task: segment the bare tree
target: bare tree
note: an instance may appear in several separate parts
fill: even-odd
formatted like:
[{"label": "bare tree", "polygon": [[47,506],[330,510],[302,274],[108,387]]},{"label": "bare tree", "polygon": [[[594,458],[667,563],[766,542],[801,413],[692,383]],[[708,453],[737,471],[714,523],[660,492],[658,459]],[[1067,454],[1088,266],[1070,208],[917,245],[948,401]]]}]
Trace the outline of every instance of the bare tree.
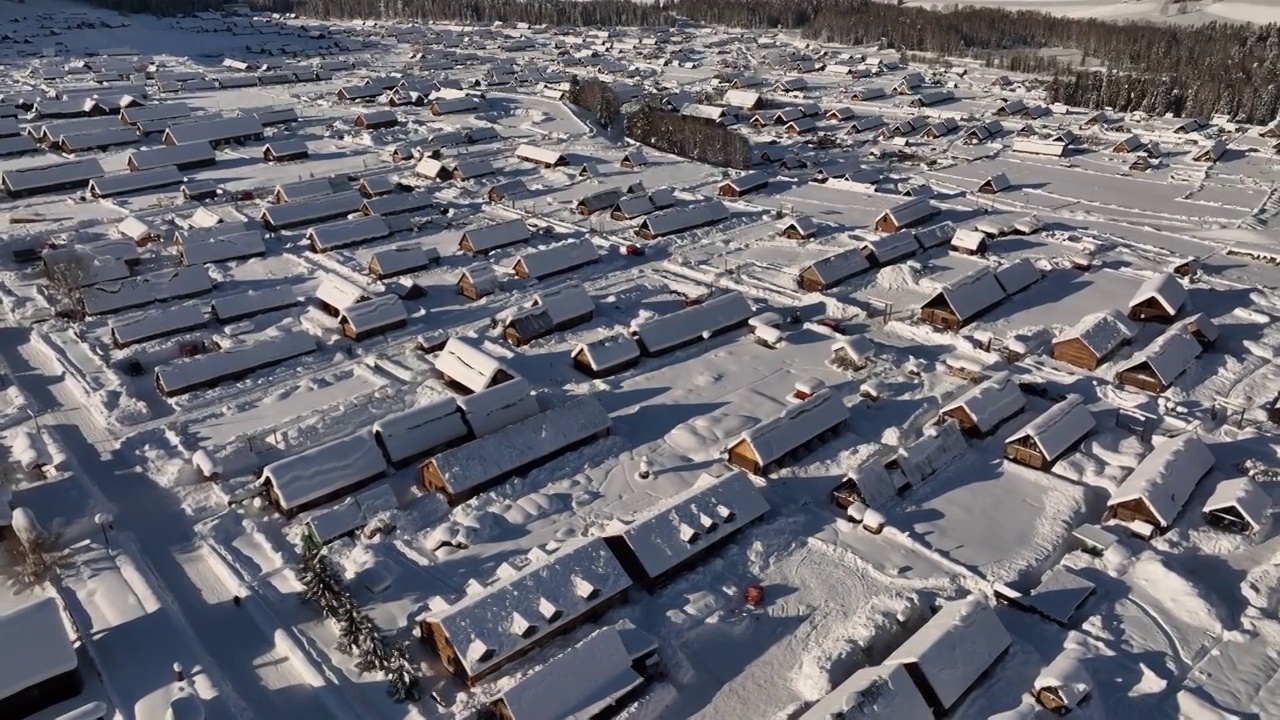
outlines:
[{"label": "bare tree", "polygon": [[48,533],[41,528],[30,511],[22,506],[13,510],[13,529],[18,541],[9,543],[7,551],[13,560],[16,568],[18,581],[25,586],[39,585],[51,579],[66,559],[67,553],[61,546],[61,533]]},{"label": "bare tree", "polygon": [[75,250],[46,260],[46,280],[58,305],[57,310],[59,315],[77,321],[85,318],[84,297],[84,288],[90,276],[89,269],[90,259]]}]

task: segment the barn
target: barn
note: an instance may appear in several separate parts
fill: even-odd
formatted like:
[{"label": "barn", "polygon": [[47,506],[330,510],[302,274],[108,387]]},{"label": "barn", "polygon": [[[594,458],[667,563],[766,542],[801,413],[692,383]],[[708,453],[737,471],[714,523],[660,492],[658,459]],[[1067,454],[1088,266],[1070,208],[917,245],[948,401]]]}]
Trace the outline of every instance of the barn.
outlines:
[{"label": "barn", "polygon": [[982,266],[945,283],[939,291],[920,307],[920,319],[927,324],[946,330],[957,330],[977,316],[998,304],[1005,298],[1005,294],[990,267]]},{"label": "barn", "polygon": [[827,441],[839,434],[849,417],[849,411],[841,397],[829,389],[824,388],[806,398],[789,406],[779,415],[764,421],[745,433],[726,449],[728,462],[754,475],[771,475],[784,460],[808,454],[815,443]]},{"label": "barn", "polygon": [[1009,437],[1005,444],[1005,458],[1035,469],[1046,470],[1059,458],[1087,436],[1095,427],[1095,418],[1080,395],[1068,395],[1067,397],[1033,420],[1020,430]]},{"label": "barn", "polygon": [[1093,313],[1084,317],[1073,326],[1055,338],[1051,346],[1051,355],[1054,360],[1088,370],[1095,370],[1116,350],[1129,342],[1137,335],[1138,327],[1118,310],[1113,309],[1103,312]]},{"label": "barn", "polygon": [[1191,433],[1175,438],[1164,439],[1147,455],[1111,495],[1103,518],[1126,524],[1137,533],[1148,538],[1171,526],[1202,479],[1213,468],[1215,461],[1213,453],[1197,435]]},{"label": "barn", "polygon": [[1187,300],[1188,292],[1173,273],[1163,273],[1154,276],[1143,283],[1130,301],[1127,315],[1131,320],[1171,324],[1182,309]]},{"label": "barn", "polygon": [[1022,412],[1026,404],[1025,396],[1011,373],[1004,371],[993,376],[971,388],[957,399],[942,407],[939,414],[939,422],[954,420],[962,432],[972,437],[986,437],[1004,423]]},{"label": "barn", "polygon": [[940,210],[931,204],[928,198],[913,198],[889,208],[879,215],[875,221],[874,226],[875,230],[882,233],[892,233],[919,225],[939,214]]},{"label": "barn", "polygon": [[1239,477],[1222,481],[1204,505],[1203,518],[1206,524],[1223,531],[1244,534],[1254,534],[1260,531],[1267,523],[1272,504],[1270,496],[1258,484],[1248,477]]}]

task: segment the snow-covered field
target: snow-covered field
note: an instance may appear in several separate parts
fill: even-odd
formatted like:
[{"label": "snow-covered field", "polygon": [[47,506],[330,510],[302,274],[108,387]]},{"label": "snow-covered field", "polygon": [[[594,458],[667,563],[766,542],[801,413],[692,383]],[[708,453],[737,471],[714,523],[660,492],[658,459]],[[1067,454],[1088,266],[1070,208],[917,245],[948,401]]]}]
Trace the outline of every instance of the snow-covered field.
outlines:
[{"label": "snow-covered field", "polygon": [[[885,694],[921,693],[952,718],[1037,717],[1036,690],[1066,688],[1080,718],[1271,717],[1277,710],[1277,532],[1268,515],[1275,484],[1280,298],[1280,208],[1274,132],[1214,118],[1188,130],[1175,118],[1095,117],[1089,109],[1040,106],[1036,82],[974,66],[896,67],[876,48],[803,48],[771,33],[541,30],[315,23],[258,16],[124,17],[71,4],[0,2],[0,98],[0,215],[0,547],[12,550],[41,533],[60,550],[56,582],[3,586],[0,622],[47,596],[61,604],[83,689],[32,717],[159,718],[194,703],[210,718],[481,718],[498,706],[518,718],[586,717],[606,704],[624,718],[812,717],[859,697],[866,715],[913,720]],[[733,199],[721,187],[741,174],[618,140],[561,97],[573,72],[682,107],[695,98],[717,105],[735,79],[764,110],[727,109],[768,184]],[[302,549],[321,542],[344,592],[390,643],[406,643],[416,698],[390,698],[387,663],[348,643],[357,615],[322,616]],[[1160,16],[1156,2],[998,4],[1117,18]],[[50,678],[60,657],[51,651],[21,668],[0,661],[0,693]],[[1259,20],[1273,8],[1222,0],[1175,18]],[[899,664],[925,666],[908,688],[846,685]],[[987,620],[941,628],[933,613],[967,597]],[[772,120],[811,104],[812,130]],[[152,176],[161,186],[103,193],[102,188]],[[910,102],[937,88],[954,98],[918,109]],[[20,564],[5,552],[0,574],[16,578]],[[965,672],[931,675],[934,661]]]}]

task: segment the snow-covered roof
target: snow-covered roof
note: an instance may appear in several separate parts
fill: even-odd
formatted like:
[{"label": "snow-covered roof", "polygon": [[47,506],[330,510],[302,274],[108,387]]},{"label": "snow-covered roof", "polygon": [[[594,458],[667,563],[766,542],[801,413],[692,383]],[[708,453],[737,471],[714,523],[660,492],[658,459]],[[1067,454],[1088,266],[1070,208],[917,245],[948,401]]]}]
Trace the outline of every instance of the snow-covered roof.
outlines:
[{"label": "snow-covered roof", "polygon": [[863,241],[859,246],[865,251],[871,252],[875,257],[877,264],[883,265],[908,256],[920,250],[920,246],[912,232],[904,230],[896,232],[877,238]]},{"label": "snow-covered roof", "polygon": [[528,565],[515,574],[478,593],[467,595],[449,607],[428,612],[422,619],[440,626],[457,652],[461,663],[468,674],[474,676],[506,661],[514,654],[535,643],[628,588],[632,582],[601,537],[570,541],[544,558],[531,559]]},{"label": "snow-covered roof", "polygon": [[1118,371],[1123,372],[1144,363],[1148,364],[1163,384],[1169,385],[1193,364],[1202,351],[1202,347],[1198,341],[1186,331],[1184,326],[1176,325],[1170,327],[1146,348],[1132,356]]},{"label": "snow-covered roof", "polygon": [[1240,477],[1221,481],[1203,507],[1205,512],[1230,508],[1236,508],[1243,518],[1256,528],[1263,526],[1272,507],[1271,497],[1258,484],[1248,477]]},{"label": "snow-covered roof", "polygon": [[335,309],[340,310],[361,300],[369,295],[367,290],[337,275],[326,275],[315,291],[315,297],[322,303]]},{"label": "snow-covered roof", "polygon": [[610,427],[610,418],[598,401],[592,396],[580,396],[566,403],[549,409],[461,446],[444,451],[434,456],[431,461],[453,494],[463,493],[519,468],[544,459],[576,443],[586,440]]},{"label": "snow-covered roof", "polygon": [[903,665],[882,665],[862,668],[799,716],[798,720],[831,720],[835,718],[894,720],[933,720],[934,714]]},{"label": "snow-covered roof", "polygon": [[276,287],[221,296],[214,299],[211,304],[215,317],[222,322],[228,322],[252,315],[293,306],[298,300],[291,287]]},{"label": "snow-covered roof", "polygon": [[1041,279],[1042,273],[1029,258],[1021,258],[1011,263],[1002,266],[996,269],[995,274],[996,278],[1006,295],[1013,295],[1025,289]]},{"label": "snow-covered roof", "polygon": [[452,336],[447,342],[435,359],[435,367],[439,372],[474,392],[478,392],[489,386],[499,371],[504,369],[501,362],[481,349],[471,341],[458,336]]},{"label": "snow-covered roof", "polygon": [[730,89],[725,91],[722,100],[723,103],[741,108],[752,108],[760,102],[761,97],[760,93],[741,89]]},{"label": "snow-covered roof", "polygon": [[166,166],[174,166],[178,167],[213,163],[217,160],[212,146],[206,143],[189,143],[134,151],[129,154],[128,158],[137,170],[146,170]]},{"label": "snow-covered roof", "polygon": [[594,262],[599,259],[599,254],[594,244],[586,236],[550,245],[521,254],[513,264],[522,266],[530,278],[543,278]]},{"label": "snow-covered roof", "polygon": [[949,244],[957,248],[971,252],[979,252],[986,243],[986,235],[975,229],[956,229]]},{"label": "snow-covered roof", "polygon": [[1021,412],[1026,404],[1025,397],[1011,373],[1004,371],[991,377],[975,386],[951,403],[943,407],[942,411],[963,407],[973,420],[981,432],[985,434],[1007,419]]},{"label": "snow-covered roof", "polygon": [[403,302],[399,297],[390,294],[376,296],[345,306],[340,313],[340,322],[347,324],[357,333],[365,332],[395,325],[407,321],[408,315]]},{"label": "snow-covered roof", "polygon": [[381,275],[395,275],[423,268],[440,259],[440,253],[434,248],[417,245],[387,248],[376,252],[370,258],[371,266],[375,262]]},{"label": "snow-covered roof", "polygon": [[189,304],[147,311],[113,320],[110,325],[112,334],[119,345],[126,346],[204,326],[208,321],[202,308],[196,305]]},{"label": "snow-covered roof", "polygon": [[0,173],[6,190],[15,192],[36,191],[45,187],[83,183],[105,175],[105,170],[96,158],[67,161],[27,168],[6,170]]},{"label": "snow-covered roof", "polygon": [[668,235],[726,220],[730,215],[728,208],[718,199],[706,202],[670,209],[648,215],[642,222],[641,227],[649,231],[656,237]]},{"label": "snow-covered roof", "polygon": [[697,553],[706,546],[723,538],[763,515],[770,506],[748,476],[743,471],[735,471],[720,477],[703,474],[692,487],[647,509],[640,515],[623,520],[625,527],[610,533],[620,538],[634,552],[648,578],[658,578]]},{"label": "snow-covered roof", "polygon": [[357,116],[356,120],[368,125],[385,124],[393,124],[399,121],[395,111],[388,109],[379,109],[364,112]]},{"label": "snow-covered roof", "polygon": [[1220,332],[1218,326],[1205,313],[1197,313],[1175,324],[1175,326],[1183,329],[1188,332],[1193,328],[1210,342],[1214,342],[1218,337]]},{"label": "snow-covered roof", "polygon": [[1072,568],[1059,565],[1053,568],[1031,592],[1023,596],[1020,602],[1047,617],[1060,623],[1066,624],[1096,588],[1095,584]]},{"label": "snow-covered roof", "polygon": [[539,413],[540,408],[527,380],[520,376],[511,380],[457,399],[457,403],[463,414],[466,424],[477,438],[490,434],[510,425],[527,419]]},{"label": "snow-covered roof", "polygon": [[162,270],[117,281],[99,283],[85,289],[82,297],[85,312],[90,315],[104,314],[178,298],[189,297],[211,292],[212,285],[207,271],[201,267],[184,267],[174,270]]},{"label": "snow-covered roof", "polygon": [[373,424],[374,433],[393,462],[417,456],[467,435],[468,429],[459,410],[458,404],[454,397],[448,396],[383,417]]},{"label": "snow-covered roof", "polygon": [[640,350],[634,339],[627,335],[621,334],[606,337],[589,343],[583,343],[576,346],[571,354],[575,356],[580,353],[584,353],[590,366],[595,370],[603,371],[618,367],[635,360],[640,357]]},{"label": "snow-covered roof", "polygon": [[1091,692],[1092,683],[1083,663],[1085,656],[1082,650],[1075,648],[1068,648],[1061,653],[1040,672],[1033,684],[1033,689],[1037,691],[1042,689],[1051,688],[1057,691],[1068,708],[1073,708]]},{"label": "snow-covered roof", "polygon": [[261,218],[276,229],[286,229],[305,225],[331,218],[342,217],[360,210],[366,200],[355,189],[306,199],[268,206],[262,212]]},{"label": "snow-covered roof", "polygon": [[890,217],[900,227],[907,225],[925,218],[938,211],[930,202],[928,198],[918,197],[902,202],[886,210],[883,214]]},{"label": "snow-covered roof", "polygon": [[1005,293],[989,266],[981,266],[945,282],[939,292],[959,320],[963,322],[996,305],[1005,298]]},{"label": "snow-covered roof", "polygon": [[262,231],[258,229],[249,230],[210,237],[193,242],[184,241],[180,250],[185,265],[199,265],[264,255],[266,248]]},{"label": "snow-covered roof", "polygon": [[127,172],[96,178],[89,181],[88,192],[95,197],[104,198],[181,184],[184,178],[180,170],[170,165],[134,172]]},{"label": "snow-covered roof", "polygon": [[468,240],[474,252],[484,252],[526,241],[531,237],[530,230],[523,220],[517,219],[485,226],[469,229],[463,233],[462,239]]},{"label": "snow-covered roof", "polygon": [[1072,327],[1054,339],[1056,343],[1077,338],[1099,358],[1104,357],[1125,342],[1136,336],[1138,329],[1134,323],[1118,310],[1113,309],[1095,313],[1085,316]]},{"label": "snow-covered roof", "polygon": [[266,466],[261,474],[272,487],[281,507],[287,510],[385,472],[388,466],[371,428],[343,438],[316,446]]},{"label": "snow-covered roof", "polygon": [[364,203],[362,209],[366,214],[389,216],[407,213],[414,213],[432,208],[434,204],[434,194],[424,190],[407,193],[391,193],[368,199]]},{"label": "snow-covered roof", "polygon": [[805,399],[789,405],[777,416],[764,421],[744,433],[738,442],[746,442],[754,452],[761,467],[770,464],[848,419],[849,411],[842,398],[829,389],[825,388]]},{"label": "snow-covered roof", "polygon": [[287,202],[291,202],[327,196],[351,190],[350,184],[344,178],[334,177],[321,177],[319,178],[310,178],[293,182],[279,184],[275,188],[272,195]]},{"label": "snow-covered roof", "polygon": [[237,346],[191,358],[174,361],[156,369],[157,382],[169,393],[180,392],[241,373],[250,371],[313,352],[317,349],[315,338],[306,332],[290,332],[254,342],[249,345]]},{"label": "snow-covered roof", "polygon": [[8,698],[21,691],[76,668],[79,662],[64,621],[61,606],[55,597],[46,595],[39,599],[0,614],[0,637],[4,638],[7,651],[0,654],[0,698]]},{"label": "snow-covered roof", "polygon": [[716,332],[748,320],[754,313],[747,299],[738,291],[731,291],[696,305],[665,315],[634,323],[632,327],[647,353],[655,353],[693,340],[708,332]]},{"label": "snow-covered roof", "polygon": [[319,251],[326,251],[367,242],[387,236],[392,232],[386,221],[380,216],[374,215],[342,220],[312,227],[307,231],[305,239]]},{"label": "snow-covered roof", "polygon": [[950,708],[1011,644],[1011,638],[991,606],[977,596],[948,603],[921,628],[905,641],[883,664],[888,665],[915,664],[943,708]]},{"label": "snow-covered roof", "polygon": [[576,283],[561,286],[552,290],[542,292],[535,296],[536,305],[544,309],[554,325],[559,325],[570,320],[581,318],[594,312],[594,302],[584,286]]},{"label": "snow-covered roof", "polygon": [[1177,438],[1163,440],[1146,456],[1113,493],[1108,502],[1108,508],[1135,500],[1143,500],[1162,527],[1168,527],[1174,520],[1202,478],[1214,465],[1214,454],[1199,437],[1192,433]]},{"label": "snow-covered roof", "polygon": [[226,117],[218,119],[171,125],[166,132],[166,138],[172,138],[176,144],[201,142],[206,143],[228,141],[250,136],[263,134],[264,130],[262,123],[254,117]]},{"label": "snow-covered roof", "polygon": [[532,673],[522,678],[504,692],[502,699],[512,720],[564,720],[568,718],[590,718],[612,705],[645,680],[632,668],[630,656],[616,627],[608,627],[598,631]]},{"label": "snow-covered roof", "polygon": [[1029,436],[1040,449],[1046,460],[1054,460],[1073,444],[1090,433],[1095,426],[1095,419],[1092,413],[1084,403],[1083,397],[1074,394],[1067,397],[1033,420],[1009,438],[1010,442]]},{"label": "snow-covered roof", "polygon": [[453,171],[456,176],[462,180],[466,180],[489,175],[496,173],[496,169],[490,161],[486,159],[473,159],[459,162],[453,167]]},{"label": "snow-covered roof", "polygon": [[811,268],[823,283],[829,286],[837,284],[853,276],[870,269],[870,264],[866,257],[860,249],[854,248],[837,253],[820,259],[812,263]]},{"label": "snow-covered roof", "polygon": [[1187,290],[1172,273],[1163,273],[1152,277],[1142,284],[1128,304],[1132,308],[1150,299],[1154,299],[1171,315],[1175,315],[1186,301],[1187,297]]},{"label": "snow-covered roof", "polygon": [[288,138],[286,139],[274,140],[268,143],[264,148],[264,152],[269,150],[275,157],[303,156],[309,154],[309,148],[306,142],[300,138]]},{"label": "snow-covered roof", "polygon": [[522,144],[515,150],[515,156],[520,159],[547,165],[556,165],[563,164],[566,160],[563,154],[558,151],[529,144]]}]

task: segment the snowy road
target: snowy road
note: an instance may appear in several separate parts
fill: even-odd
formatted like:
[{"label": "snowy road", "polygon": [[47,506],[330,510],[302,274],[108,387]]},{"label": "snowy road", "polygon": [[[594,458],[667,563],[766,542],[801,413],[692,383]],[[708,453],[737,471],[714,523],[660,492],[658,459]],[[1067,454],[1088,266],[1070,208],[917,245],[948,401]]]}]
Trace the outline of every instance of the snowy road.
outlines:
[{"label": "snowy road", "polygon": [[[58,436],[79,472],[114,507],[116,532],[130,534],[145,566],[132,583],[147,584],[147,576],[159,585],[133,594],[144,597],[151,592],[160,599],[139,617],[148,617],[148,623],[124,622],[109,633],[127,633],[133,650],[128,665],[164,668],[160,675],[171,678],[174,656],[194,655],[219,695],[207,710],[210,718],[270,718],[303,717],[325,720],[335,716],[308,683],[305,674],[278,647],[273,636],[230,600],[232,595],[196,543],[189,519],[172,495],[136,469],[136,464],[120,454],[121,446],[85,407],[58,367],[57,360],[29,342],[26,329],[5,328],[0,339],[0,350],[15,379],[42,412],[39,423]],[[143,688],[128,697],[117,698],[130,712]],[[184,640],[191,646],[182,652]]]}]

